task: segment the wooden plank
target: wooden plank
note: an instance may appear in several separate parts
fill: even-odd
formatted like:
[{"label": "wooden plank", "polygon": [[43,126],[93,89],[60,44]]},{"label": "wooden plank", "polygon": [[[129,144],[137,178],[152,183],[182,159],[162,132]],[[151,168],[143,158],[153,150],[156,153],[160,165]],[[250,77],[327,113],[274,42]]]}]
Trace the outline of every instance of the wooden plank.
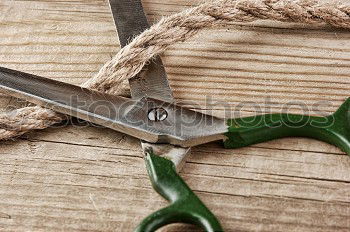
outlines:
[{"label": "wooden plank", "polygon": [[[233,24],[226,28],[203,31],[191,40],[174,45],[164,54],[163,58],[176,99],[181,104],[219,116],[234,115],[242,101],[254,101],[260,108],[246,106],[240,110],[240,115],[253,115],[256,111],[277,112],[287,108],[288,103],[297,103],[290,111],[300,112],[300,105],[306,105],[309,114],[332,113],[350,94],[350,32],[327,27],[280,23],[263,21],[252,24]],[[152,189],[146,173],[138,140],[108,129],[81,125],[71,125],[63,128],[54,128],[30,133],[14,141],[1,142],[0,149],[0,231],[131,231],[145,216],[167,204]],[[191,187],[218,217],[227,231],[350,231],[350,159],[337,148],[314,140],[290,138],[274,141],[236,150],[224,150],[218,142],[196,147],[184,168],[182,175]],[[119,47],[111,15],[106,0],[54,0],[12,1],[6,0],[0,2],[0,61],[1,65],[57,79],[78,85],[91,76],[118,51]],[[157,0],[144,0],[143,4],[150,20],[155,22],[163,15],[169,15],[197,3],[180,0],[161,1]],[[2,108],[7,110],[27,103],[2,95],[0,102]],[[185,225],[168,226],[164,231],[196,230]]]}]

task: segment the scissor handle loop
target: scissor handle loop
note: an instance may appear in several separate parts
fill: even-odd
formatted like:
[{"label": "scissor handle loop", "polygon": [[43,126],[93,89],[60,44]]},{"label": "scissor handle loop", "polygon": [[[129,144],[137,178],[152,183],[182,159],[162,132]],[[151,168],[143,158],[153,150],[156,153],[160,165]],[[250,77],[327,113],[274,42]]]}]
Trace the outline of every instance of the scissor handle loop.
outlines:
[{"label": "scissor handle loop", "polygon": [[154,231],[166,225],[174,223],[186,223],[196,225],[201,227],[208,232],[223,231],[222,227],[217,219],[198,197],[197,197],[183,180],[176,172],[174,164],[168,159],[155,155],[152,151],[148,151],[146,155],[146,164],[149,176],[153,186],[156,191],[172,204],[167,207],[159,210],[150,215],[142,221],[135,231],[138,232],[149,232]]},{"label": "scissor handle loop", "polygon": [[268,114],[228,120],[228,133],[226,133],[227,139],[224,143],[226,148],[237,148],[285,137],[306,137],[315,139],[332,144],[338,147],[349,155],[350,155],[350,98],[348,98],[334,114],[324,117],[311,116],[307,115],[287,114]]}]

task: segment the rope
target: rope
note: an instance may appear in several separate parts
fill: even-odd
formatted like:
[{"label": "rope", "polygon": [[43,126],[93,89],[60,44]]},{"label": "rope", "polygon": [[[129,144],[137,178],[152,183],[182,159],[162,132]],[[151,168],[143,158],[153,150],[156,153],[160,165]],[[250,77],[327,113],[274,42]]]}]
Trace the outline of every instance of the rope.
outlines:
[{"label": "rope", "polygon": [[[107,93],[121,95],[129,95],[127,80],[139,73],[147,62],[153,57],[162,53],[171,45],[178,42],[184,41],[193,36],[199,31],[205,28],[213,28],[226,25],[235,22],[251,22],[260,19],[295,22],[312,24],[321,23],[325,23],[340,28],[350,29],[350,0],[342,1],[300,0],[209,0],[200,5],[170,16],[162,18],[160,21],[138,36],[130,43],[119,51],[113,59],[107,62],[95,76],[81,86]],[[51,110],[36,106],[34,107],[26,107],[7,113],[0,114],[0,140],[9,139],[23,134],[34,129],[43,129],[48,127],[63,120],[64,116]]]}]

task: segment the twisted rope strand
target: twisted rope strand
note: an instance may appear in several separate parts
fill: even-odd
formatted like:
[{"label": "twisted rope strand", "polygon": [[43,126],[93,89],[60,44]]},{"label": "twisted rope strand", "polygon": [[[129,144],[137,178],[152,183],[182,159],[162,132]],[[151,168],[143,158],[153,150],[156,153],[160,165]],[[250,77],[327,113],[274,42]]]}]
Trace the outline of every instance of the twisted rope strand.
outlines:
[{"label": "twisted rope strand", "polygon": [[[139,73],[147,62],[153,57],[162,53],[171,45],[180,41],[184,41],[193,36],[200,30],[206,28],[212,28],[226,25],[233,22],[250,22],[260,19],[264,19],[314,24],[317,23],[326,23],[341,28],[350,29],[350,0],[342,1],[300,0],[210,0],[200,5],[162,19],[150,28],[138,36],[129,44],[119,51],[113,59],[107,62],[95,76],[81,86],[93,89],[103,92],[120,95],[128,95],[128,85],[127,80]],[[8,139],[17,136],[21,135],[33,129],[43,129],[48,127],[63,120],[64,116],[51,110],[36,106],[22,108],[8,113],[0,114],[0,140]]]}]

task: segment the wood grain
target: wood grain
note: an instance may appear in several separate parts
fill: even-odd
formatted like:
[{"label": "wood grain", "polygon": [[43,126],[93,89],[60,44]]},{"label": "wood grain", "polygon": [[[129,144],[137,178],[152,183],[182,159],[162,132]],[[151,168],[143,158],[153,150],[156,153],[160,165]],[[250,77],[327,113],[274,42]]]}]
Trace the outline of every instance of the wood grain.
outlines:
[{"label": "wood grain", "polygon": [[[314,26],[261,21],[250,24],[233,24],[226,28],[204,31],[189,41],[172,46],[163,56],[164,61],[176,99],[181,104],[219,116],[235,116],[241,102],[255,102],[254,106],[247,104],[240,110],[239,115],[251,115],[257,112],[278,112],[289,107],[291,111],[300,112],[300,106],[304,106],[304,113],[317,114],[333,112],[350,94],[350,32],[321,25]],[[71,125],[30,133],[14,141],[0,142],[0,231],[131,231],[145,216],[167,204],[152,189],[147,176],[138,140],[108,129],[81,125]],[[336,148],[315,140],[290,138],[274,141],[236,150],[224,150],[218,142],[195,147],[192,155],[186,164],[182,175],[191,187],[218,217],[227,231],[350,231],[350,158]],[[118,51],[119,47],[114,26],[107,2],[103,0],[46,0],[18,1],[2,0],[0,4],[0,65],[76,84],[80,84],[91,76]],[[143,4],[150,20],[154,22],[164,15],[172,14],[199,2],[179,0],[144,0]],[[28,103],[1,95],[0,104],[3,110],[8,110]],[[168,226],[164,231],[192,231],[196,228],[185,225]]]}]

